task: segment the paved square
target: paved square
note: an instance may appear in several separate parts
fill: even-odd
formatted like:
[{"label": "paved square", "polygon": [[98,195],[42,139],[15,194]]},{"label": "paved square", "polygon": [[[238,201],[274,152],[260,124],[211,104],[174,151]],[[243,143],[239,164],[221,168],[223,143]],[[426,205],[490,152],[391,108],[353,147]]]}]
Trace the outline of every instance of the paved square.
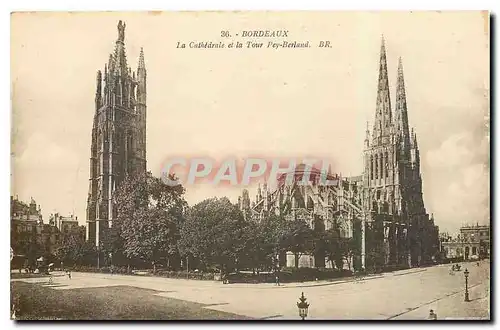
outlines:
[{"label": "paved square", "polygon": [[[426,319],[431,308],[436,311],[439,319],[474,318],[489,319],[490,273],[489,261],[482,261],[479,267],[474,263],[463,263],[462,269],[469,268],[469,288],[471,302],[464,302],[465,282],[463,272],[448,273],[451,266],[443,265],[426,268],[405,270],[389,273],[359,281],[350,280],[334,282],[325,281],[287,284],[278,287],[271,284],[234,284],[224,285],[219,282],[118,275],[83,273],[73,273],[72,279],[62,276],[53,276],[53,284],[48,284],[48,278],[32,278],[11,280],[37,284],[59,291],[90,288],[125,287],[132,287],[153,290],[150,295],[200,304],[200,308],[259,319],[299,319],[296,303],[302,291],[310,303],[308,319]],[[144,303],[144,309],[157,309],[158,300],[148,301]],[[219,319],[220,314],[212,316]],[[178,313],[179,317],[186,314]]]}]

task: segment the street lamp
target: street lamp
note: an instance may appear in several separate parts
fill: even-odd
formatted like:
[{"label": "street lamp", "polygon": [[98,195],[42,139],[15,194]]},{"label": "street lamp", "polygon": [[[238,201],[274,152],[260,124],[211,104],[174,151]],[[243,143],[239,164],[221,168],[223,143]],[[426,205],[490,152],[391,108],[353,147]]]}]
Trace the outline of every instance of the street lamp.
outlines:
[{"label": "street lamp", "polygon": [[465,296],[464,300],[465,302],[469,302],[470,301],[469,299],[468,284],[468,280],[469,272],[466,268],[464,272],[465,280]]},{"label": "street lamp", "polygon": [[299,297],[299,301],[300,300],[297,304],[297,306],[299,309],[299,315],[304,321],[308,314],[308,311],[309,303],[306,302],[307,298],[304,297],[304,293],[302,291],[301,297]]}]

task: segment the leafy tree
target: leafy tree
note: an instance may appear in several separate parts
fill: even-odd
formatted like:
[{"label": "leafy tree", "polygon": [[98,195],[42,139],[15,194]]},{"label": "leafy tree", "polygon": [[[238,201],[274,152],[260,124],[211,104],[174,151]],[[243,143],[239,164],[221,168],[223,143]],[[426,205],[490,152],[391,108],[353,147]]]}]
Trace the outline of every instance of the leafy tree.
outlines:
[{"label": "leafy tree", "polygon": [[314,248],[313,242],[314,236],[313,230],[308,225],[305,220],[300,219],[296,219],[289,222],[285,222],[283,233],[283,242],[282,246],[285,247],[294,254],[295,258],[295,268],[299,268],[299,260],[302,255],[313,252]]},{"label": "leafy tree", "polygon": [[39,242],[37,233],[35,228],[32,229],[34,230],[18,232],[11,230],[11,244],[15,254],[24,255],[26,259],[27,265],[36,265],[36,259],[43,255],[45,251],[44,246]]},{"label": "leafy tree", "polygon": [[243,248],[242,246],[244,221],[243,216],[238,207],[230,202],[228,198],[225,197],[221,198],[213,198],[207,199],[193,206],[187,214],[185,222],[182,227],[179,243],[179,248],[182,255],[187,256],[191,255],[198,259],[205,266],[217,265],[222,269],[229,270],[235,267],[238,263],[238,257],[242,255]]},{"label": "leafy tree", "polygon": [[263,244],[263,236],[261,230],[261,226],[257,223],[253,221],[245,222],[245,226],[241,229],[241,240],[239,245],[237,246],[238,250],[236,251],[240,265],[245,268],[251,268],[255,272],[264,262],[265,258],[262,254]]},{"label": "leafy tree", "polygon": [[287,220],[280,216],[273,214],[267,216],[261,224],[261,230],[263,237],[263,243],[265,244],[267,256],[271,261],[273,266],[276,266],[276,257],[277,257],[286,253],[289,247],[290,225]]},{"label": "leafy tree", "polygon": [[269,217],[258,223],[253,221],[248,221],[242,229],[241,252],[239,259],[245,261],[244,265],[254,270],[260,270],[273,268],[275,264],[275,257],[279,254],[280,250],[279,248],[281,241],[279,233],[279,220],[275,217]]},{"label": "leafy tree", "polygon": [[367,270],[377,270],[381,268],[384,264],[385,254],[383,248],[383,244],[384,240],[383,235],[383,228],[381,224],[374,223],[376,224],[366,224],[365,237],[366,260],[366,264]]},{"label": "leafy tree", "polygon": [[342,237],[337,222],[333,222],[331,228],[319,234],[316,238],[321,251],[326,256],[332,267],[342,271],[343,268],[344,260],[349,261],[354,256],[357,251],[356,242],[353,238]]},{"label": "leafy tree", "polygon": [[122,233],[120,223],[119,221],[113,222],[111,229],[110,227],[103,229],[103,235],[100,248],[100,252],[108,259],[111,265],[123,265],[128,264],[128,259],[124,253],[124,240],[122,237]]},{"label": "leafy tree", "polygon": [[[108,239],[107,247],[118,248],[122,244],[125,255],[129,258],[135,258],[152,263],[155,271],[157,263],[165,261],[169,263],[172,257],[178,254],[176,243],[180,236],[179,229],[183,220],[183,214],[187,206],[183,196],[185,189],[181,186],[168,186],[159,178],[153,176],[150,172],[143,175],[129,176],[121,184],[115,197],[115,202],[117,206],[117,219],[112,226],[117,226],[115,239]],[[119,241],[120,237],[123,241]]]},{"label": "leafy tree", "polygon": [[72,233],[68,235],[65,235],[62,241],[56,249],[55,251],[55,255],[59,260],[63,262],[65,266],[80,265],[93,265],[97,252],[95,245],[90,242],[85,240],[79,233]]},{"label": "leafy tree", "polygon": [[[356,237],[353,237],[349,238],[345,238],[345,242],[346,248],[345,255],[348,261],[352,261],[352,264],[354,268],[356,265],[355,260],[355,256],[359,256],[361,253],[361,239],[360,239]],[[349,262],[349,270],[351,270],[351,262]]]}]

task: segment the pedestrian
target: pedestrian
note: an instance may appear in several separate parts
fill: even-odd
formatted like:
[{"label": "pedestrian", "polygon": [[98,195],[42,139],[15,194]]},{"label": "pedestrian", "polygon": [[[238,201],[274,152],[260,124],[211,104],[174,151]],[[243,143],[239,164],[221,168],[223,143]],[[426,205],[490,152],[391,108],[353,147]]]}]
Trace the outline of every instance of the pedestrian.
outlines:
[{"label": "pedestrian", "polygon": [[275,277],[275,281],[277,286],[280,286],[280,279],[279,274],[276,270]]},{"label": "pedestrian", "polygon": [[431,309],[429,313],[428,320],[437,320],[437,314]]}]

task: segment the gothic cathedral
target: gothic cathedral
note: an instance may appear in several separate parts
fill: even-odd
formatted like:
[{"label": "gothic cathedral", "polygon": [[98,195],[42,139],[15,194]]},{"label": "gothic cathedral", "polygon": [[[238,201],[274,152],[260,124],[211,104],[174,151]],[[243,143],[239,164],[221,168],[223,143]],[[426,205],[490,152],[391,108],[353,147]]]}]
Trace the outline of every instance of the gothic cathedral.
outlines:
[{"label": "gothic cathedral", "polygon": [[370,218],[367,234],[379,232],[381,236],[372,235],[372,247],[375,251],[379,250],[378,255],[383,255],[386,260],[381,260],[381,264],[400,264],[417,265],[430,262],[429,258],[432,254],[425,251],[434,248],[434,242],[437,238],[433,218],[429,218],[424,205],[422,194],[422,180],[420,172],[420,157],[416,134],[413,129],[409,130],[407,105],[402,61],[399,57],[394,113],[392,109],[389,88],[385,45],[383,39],[380,54],[379,75],[375,117],[371,138],[368,128],[365,141],[363,182],[364,190],[364,209],[369,210]]},{"label": "gothic cathedral", "polygon": [[97,74],[95,102],[95,112],[92,129],[89,188],[87,204],[87,228],[86,239],[91,241],[98,245],[104,229],[112,226],[112,221],[117,215],[113,200],[114,192],[126,176],[146,171],[146,72],[143,49],[140,52],[137,73],[132,71],[127,65],[127,60],[125,50],[125,24],[119,21],[118,26],[118,33],[114,53],[110,54],[108,63],[104,66],[104,74],[99,70]]},{"label": "gothic cathedral", "polygon": [[[391,106],[385,44],[383,39],[380,54],[378,85],[373,128],[371,134],[367,127],[363,153],[364,163],[362,175],[344,178],[337,176],[337,184],[332,186],[323,186],[312,180],[306,186],[293,183],[279,186],[274,190],[269,190],[267,185],[261,190],[259,185],[256,201],[250,202],[248,191],[244,190],[239,200],[239,205],[246,218],[262,221],[270,213],[280,214],[289,219],[304,219],[313,229],[321,231],[337,227],[340,237],[352,239],[360,245],[359,255],[349,261],[350,266],[357,264],[358,268],[397,267],[410,267],[432,263],[438,252],[438,228],[434,223],[433,215],[428,215],[423,203],[419,148],[416,135],[413,130],[409,131],[407,104],[402,62],[399,58],[395,108]],[[320,267],[329,266],[322,254],[304,255],[297,263],[303,267]],[[286,265],[293,266],[295,257],[289,253],[286,257]],[[299,165],[295,170],[295,174],[300,176],[304,169]],[[327,176],[333,175],[328,171]]]}]

